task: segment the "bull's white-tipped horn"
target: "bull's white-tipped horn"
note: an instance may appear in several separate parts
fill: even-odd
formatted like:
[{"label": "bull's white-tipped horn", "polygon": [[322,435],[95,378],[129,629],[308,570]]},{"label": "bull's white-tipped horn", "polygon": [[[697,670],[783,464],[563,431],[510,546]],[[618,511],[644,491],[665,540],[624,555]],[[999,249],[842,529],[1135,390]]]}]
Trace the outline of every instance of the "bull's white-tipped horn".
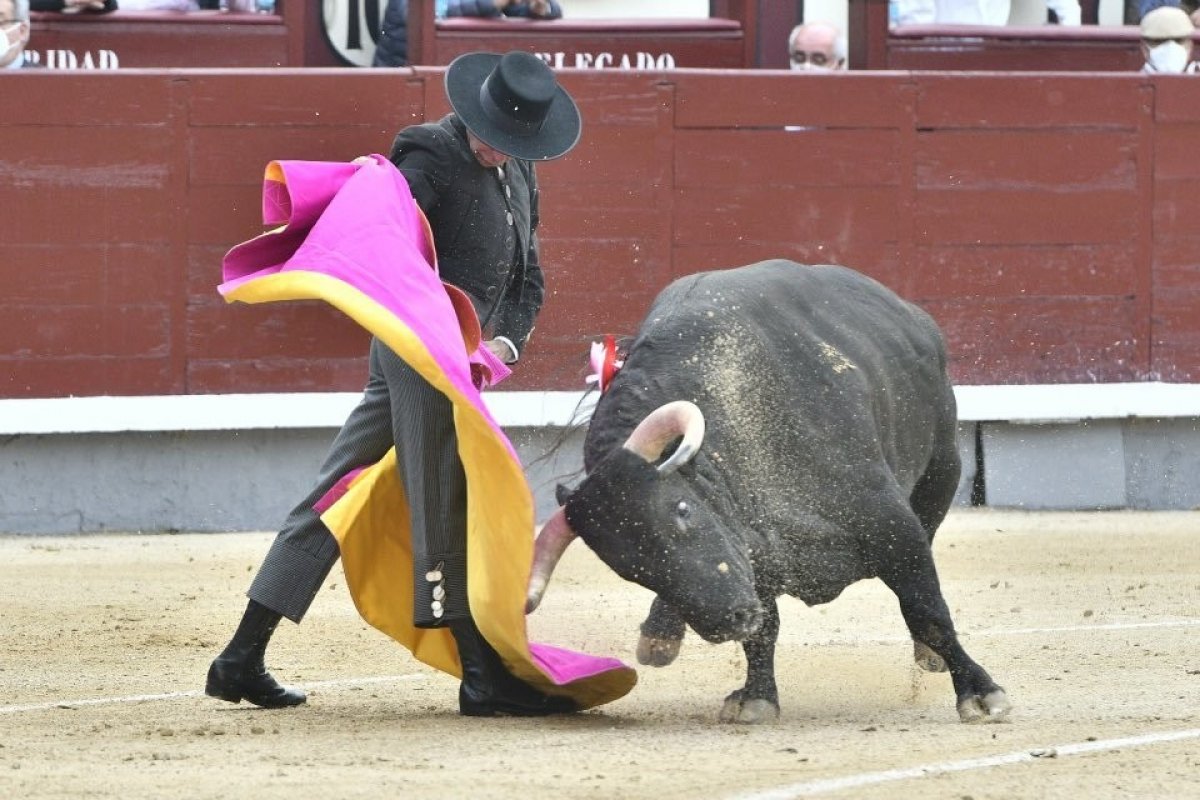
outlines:
[{"label": "bull's white-tipped horn", "polygon": [[657,470],[663,474],[673,471],[693,458],[701,447],[705,432],[705,421],[702,411],[693,402],[680,400],[668,403],[654,410],[637,426],[623,446],[649,461],[657,459],[671,440],[681,435],[683,439],[672,455]]},{"label": "bull's white-tipped horn", "polygon": [[536,540],[531,575],[527,591],[526,614],[530,613],[538,607],[554,570],[566,549],[577,536],[566,520],[565,507],[560,507],[544,525]]}]

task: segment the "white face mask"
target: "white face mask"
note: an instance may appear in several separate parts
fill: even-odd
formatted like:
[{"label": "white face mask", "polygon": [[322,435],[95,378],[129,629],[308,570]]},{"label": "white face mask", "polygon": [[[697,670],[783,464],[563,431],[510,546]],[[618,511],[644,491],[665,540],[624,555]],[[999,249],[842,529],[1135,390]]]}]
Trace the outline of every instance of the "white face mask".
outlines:
[{"label": "white face mask", "polygon": [[[0,29],[0,59],[0,63],[4,63],[12,51],[20,47],[20,37],[18,36],[17,42],[13,42],[9,37],[14,28],[10,28],[6,30]],[[21,23],[15,23],[18,30]]]},{"label": "white face mask", "polygon": [[830,72],[834,70],[833,65],[818,65],[808,61],[801,63],[797,63],[793,61],[790,66],[792,71],[825,72]]},{"label": "white face mask", "polygon": [[1165,73],[1182,73],[1187,66],[1188,56],[1186,48],[1180,43],[1173,41],[1166,41],[1152,48],[1149,53],[1148,62],[1155,71]]}]

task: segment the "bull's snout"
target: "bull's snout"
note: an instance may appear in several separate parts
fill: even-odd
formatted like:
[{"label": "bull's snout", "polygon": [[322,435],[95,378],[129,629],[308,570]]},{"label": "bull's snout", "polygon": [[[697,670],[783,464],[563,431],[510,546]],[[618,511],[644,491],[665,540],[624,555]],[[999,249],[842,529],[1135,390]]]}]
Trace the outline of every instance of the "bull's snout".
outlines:
[{"label": "bull's snout", "polygon": [[761,605],[755,601],[755,603],[733,609],[718,620],[716,625],[704,626],[698,626],[694,623],[690,626],[707,641],[711,643],[719,643],[732,640],[739,641],[746,639],[755,633],[762,623],[764,614]]}]

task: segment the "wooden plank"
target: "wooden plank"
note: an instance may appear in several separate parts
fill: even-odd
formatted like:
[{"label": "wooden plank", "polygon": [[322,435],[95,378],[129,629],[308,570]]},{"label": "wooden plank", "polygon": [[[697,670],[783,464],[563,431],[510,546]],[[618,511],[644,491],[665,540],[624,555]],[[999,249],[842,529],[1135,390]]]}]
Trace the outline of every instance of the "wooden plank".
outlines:
[{"label": "wooden plank", "polygon": [[1151,341],[1153,374],[1163,381],[1200,381],[1200,260],[1196,257],[1200,249],[1200,231],[1195,231],[1189,236],[1180,236],[1168,242],[1160,243],[1156,249],[1153,274],[1154,298]]},{"label": "wooden plank", "polygon": [[[579,70],[562,72],[557,75],[561,83],[572,95],[580,111],[582,122],[581,142],[586,141],[590,134],[591,126],[647,127],[656,128],[662,124],[663,78],[658,74]],[[440,91],[442,73],[438,73],[436,85]]]},{"label": "wooden plank", "polygon": [[900,234],[895,220],[896,193],[894,189],[867,187],[801,187],[782,189],[771,187],[726,188],[719,192],[684,188],[677,191],[673,232],[675,245],[787,240],[824,242],[831,247],[844,248],[850,241],[895,242]]},{"label": "wooden plank", "polygon": [[192,306],[187,310],[188,332],[187,351],[190,359],[221,360],[260,360],[268,356],[307,357],[319,360],[344,358],[366,353],[368,336],[359,326],[333,307],[319,301],[295,301],[260,305],[231,304],[223,307]]},{"label": "wooden plank", "polygon": [[1135,129],[1141,114],[1148,113],[1139,90],[1143,79],[1136,73],[1126,76],[1100,76],[1084,74],[1010,74],[1006,75],[922,73],[914,79],[918,82],[917,123],[920,128],[1057,128],[1066,126]]},{"label": "wooden plank", "polygon": [[1135,243],[1121,242],[1109,245],[936,245],[917,248],[910,289],[916,298],[1078,297],[1129,296],[1137,294],[1138,284]]},{"label": "wooden plank", "polygon": [[680,70],[670,74],[669,80],[675,84],[677,99],[675,123],[680,128],[735,128],[800,126],[811,125],[831,127],[892,128],[907,124],[909,113],[907,87],[911,78],[892,74],[847,72],[827,74],[762,71],[725,72]]},{"label": "wooden plank", "polygon": [[916,140],[916,181],[920,188],[1030,189],[1039,188],[1061,192],[1076,192],[1100,189],[1134,189],[1137,184],[1137,133],[1068,127],[1054,130],[938,130],[918,132]]},{"label": "wooden plank", "polygon": [[1002,298],[976,297],[928,301],[922,304],[939,323],[948,337],[952,379],[963,384],[1013,383],[1016,376],[1024,383],[1109,382],[1136,380],[1146,376],[1149,364],[1139,358],[1138,328],[1139,304],[1132,299],[1118,298]]},{"label": "wooden plank", "polygon": [[560,295],[576,293],[585,294],[597,286],[628,286],[640,291],[653,291],[666,283],[670,276],[671,263],[668,253],[655,254],[640,237],[623,239],[574,239],[542,238],[542,265],[547,284],[546,309],[554,312]]},{"label": "wooden plank", "polygon": [[186,289],[188,305],[207,305],[223,307],[227,304],[217,291],[217,287],[222,281],[221,263],[223,257],[228,250],[228,246],[213,244],[189,244],[187,250]]},{"label": "wooden plank", "polygon": [[884,129],[816,129],[789,131],[777,129],[717,130],[680,130],[676,136],[675,163],[675,183],[681,187],[814,186],[894,186],[899,183],[899,137],[896,131]]},{"label": "wooden plank", "polygon": [[129,359],[106,357],[79,357],[37,358],[0,356],[0,374],[5,375],[4,396],[14,398],[33,398],[102,395],[137,395],[178,393],[179,389],[174,382],[169,358],[163,357]]},{"label": "wooden plank", "polygon": [[915,241],[923,245],[976,244],[989,245],[1024,244],[1098,244],[1131,241],[1137,236],[1137,196],[1134,192],[1104,190],[1088,192],[1086,203],[1076,202],[1072,195],[1032,190],[992,191],[920,190],[914,215]]},{"label": "wooden plank", "polygon": [[244,72],[201,72],[187,74],[191,95],[189,122],[192,126],[233,125],[249,130],[254,126],[310,127],[375,126],[381,137],[391,137],[400,127],[422,121],[423,85],[406,70],[373,70],[357,72],[343,69],[283,69],[267,71],[248,79]]},{"label": "wooden plank", "polygon": [[804,264],[837,264],[847,266],[877,279],[900,293],[906,290],[907,278],[894,243],[848,241],[839,246],[813,241],[785,241],[769,242],[746,241],[726,244],[681,245],[674,248],[676,265],[684,265],[681,273],[733,268],[775,258],[785,258]]},{"label": "wooden plank", "polygon": [[670,177],[671,161],[662,159],[654,132],[641,127],[604,125],[586,125],[587,134],[567,156],[557,160],[537,165],[538,176],[544,195],[558,184],[569,185],[572,193],[579,191],[575,187],[592,191],[599,187],[609,186],[615,192],[622,188],[643,190],[630,193],[636,202],[638,195],[645,196],[647,188],[666,185]]},{"label": "wooden plank", "polygon": [[1194,180],[1155,180],[1153,198],[1153,235],[1156,242],[1170,241],[1174,239],[1193,235],[1197,231],[1198,221],[1196,210],[1196,184]]},{"label": "wooden plank", "polygon": [[1183,180],[1194,181],[1200,178],[1200,160],[1196,156],[1195,144],[1200,136],[1200,117],[1193,122],[1184,122],[1162,123],[1155,126],[1153,134],[1154,160],[1154,180]]},{"label": "wooden plank", "polygon": [[99,298],[94,303],[85,305],[22,305],[0,304],[0,312],[6,319],[6,325],[0,329],[0,356],[31,358],[96,357],[161,357],[167,353],[169,313],[165,304],[108,303]]},{"label": "wooden plank", "polygon": [[[123,128],[142,126],[160,127],[169,114],[170,85],[161,75],[130,72],[81,73],[30,69],[4,75],[4,100],[6,109],[20,109],[20,114],[7,111],[0,115],[0,129],[11,126],[68,126],[77,130],[74,150],[101,157],[104,152],[96,147],[79,147],[78,128],[87,128],[89,137],[100,132],[107,125],[117,125]],[[139,135],[126,133],[131,142],[137,142]],[[11,151],[0,149],[0,156]]]},{"label": "wooden plank", "polygon": [[1183,80],[1169,76],[1145,76],[1144,80],[1154,91],[1154,118],[1157,124],[1190,123],[1200,122],[1200,86],[1193,81]]},{"label": "wooden plank", "polygon": [[191,186],[187,194],[187,205],[196,212],[189,215],[187,221],[187,240],[190,245],[209,245],[227,248],[253,237],[263,232],[261,199],[262,195],[261,180],[257,182],[234,185]]},{"label": "wooden plank", "polygon": [[[97,125],[82,130],[78,126],[58,124],[0,127],[0,188],[35,193],[53,193],[56,201],[70,202],[72,192],[104,189],[117,195],[125,191],[161,191],[167,186],[171,164],[172,131],[166,126]],[[97,211],[115,204],[110,203],[91,208],[90,216],[96,216]],[[21,155],[7,159],[4,154]]]},{"label": "wooden plank", "polygon": [[188,361],[187,381],[190,393],[291,392],[359,392],[365,386],[367,374],[367,346],[364,342],[361,355],[342,359],[316,359],[303,356],[273,357],[251,360],[230,361],[195,359]]},{"label": "wooden plank", "polygon": [[261,189],[262,179],[267,164],[274,160],[349,161],[358,156],[376,153],[388,156],[396,131],[383,132],[376,126],[340,126],[308,127],[288,125],[265,125],[248,127],[236,126],[190,128],[188,137],[193,156],[188,164],[191,188],[224,184],[251,184]]}]

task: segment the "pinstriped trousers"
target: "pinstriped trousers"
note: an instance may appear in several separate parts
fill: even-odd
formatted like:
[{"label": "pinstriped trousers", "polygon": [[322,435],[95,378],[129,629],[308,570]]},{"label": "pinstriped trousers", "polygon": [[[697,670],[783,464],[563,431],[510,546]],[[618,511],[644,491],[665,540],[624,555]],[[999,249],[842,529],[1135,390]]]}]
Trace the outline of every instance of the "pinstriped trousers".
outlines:
[{"label": "pinstriped trousers", "polygon": [[384,344],[373,337],[370,348],[368,380],[362,398],[336,436],[321,467],[315,486],[287,517],[249,589],[249,598],[299,623],[340,554],[336,540],[312,507],[347,471],[377,462],[395,444],[400,477],[410,504],[414,571],[414,623],[420,627],[432,627],[469,616],[466,589],[466,481],[459,457],[451,403]]}]

